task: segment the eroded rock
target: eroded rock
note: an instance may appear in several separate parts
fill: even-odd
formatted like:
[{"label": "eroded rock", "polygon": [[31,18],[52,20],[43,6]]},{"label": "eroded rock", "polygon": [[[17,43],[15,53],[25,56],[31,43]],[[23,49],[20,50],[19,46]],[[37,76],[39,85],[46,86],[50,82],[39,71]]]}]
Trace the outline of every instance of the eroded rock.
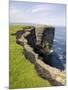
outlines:
[{"label": "eroded rock", "polygon": [[[27,59],[35,65],[35,68],[39,76],[41,76],[43,78],[48,80],[51,84],[56,86],[59,85],[57,86],[61,85],[65,85],[65,72],[64,72],[57,68],[55,67],[51,67],[53,66],[49,65],[45,62],[44,63],[42,59],[44,57],[45,55],[45,57],[50,54],[51,53],[49,53],[52,48],[54,35],[54,28],[50,27],[44,27],[40,28],[39,32],[36,27],[36,31],[34,27],[32,28],[25,31],[26,32],[17,33],[16,40],[16,42],[22,46],[23,46],[24,50],[24,54]],[[38,53],[36,49],[36,51],[34,51],[35,49],[36,47],[38,50]],[[38,44],[40,48],[39,48],[37,48],[37,46]],[[45,60],[46,62],[46,59],[49,57],[45,58]],[[42,50],[40,52],[39,49]],[[20,35],[17,34],[21,33],[20,34]],[[41,56],[42,58],[39,58]],[[46,50],[47,48],[47,52]],[[42,51],[42,55],[41,53]]]},{"label": "eroded rock", "polygon": [[61,71],[58,69],[52,67],[47,64],[43,63],[42,61],[38,59],[36,62],[35,67],[36,70],[41,77],[48,80],[51,84],[56,86],[59,85],[60,86],[61,85],[65,85],[65,73],[62,71]]}]

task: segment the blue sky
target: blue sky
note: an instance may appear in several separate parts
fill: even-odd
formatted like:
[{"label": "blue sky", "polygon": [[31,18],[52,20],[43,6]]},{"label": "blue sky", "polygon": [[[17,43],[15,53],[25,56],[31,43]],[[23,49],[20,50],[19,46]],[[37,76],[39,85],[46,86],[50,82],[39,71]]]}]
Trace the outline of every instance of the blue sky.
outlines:
[{"label": "blue sky", "polygon": [[45,3],[41,3],[33,2],[35,3],[31,2],[27,2],[15,1],[10,1],[10,23],[30,23],[45,24],[50,25],[61,26],[65,26],[65,21],[66,23],[65,19],[65,15],[66,7],[64,4],[53,4]]}]

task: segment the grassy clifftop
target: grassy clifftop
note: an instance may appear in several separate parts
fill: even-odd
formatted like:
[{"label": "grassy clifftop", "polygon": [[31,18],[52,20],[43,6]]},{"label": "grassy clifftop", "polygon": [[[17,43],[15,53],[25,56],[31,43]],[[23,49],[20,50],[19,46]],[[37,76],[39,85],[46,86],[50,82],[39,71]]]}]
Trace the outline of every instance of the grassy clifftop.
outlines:
[{"label": "grassy clifftop", "polygon": [[[20,25],[10,25],[9,31],[10,41],[10,46],[9,44],[10,48],[10,56],[9,65],[10,63],[9,70],[9,76],[10,74],[9,81],[9,88],[27,88],[38,87],[42,87],[51,86],[48,81],[43,79],[38,76],[34,68],[34,65],[29,62],[29,60],[26,60],[25,56],[24,56],[22,47],[17,44],[16,45],[16,41],[15,36],[10,35],[13,33],[14,33],[19,30],[22,30],[24,26]],[[26,26],[25,28],[27,28]]]}]

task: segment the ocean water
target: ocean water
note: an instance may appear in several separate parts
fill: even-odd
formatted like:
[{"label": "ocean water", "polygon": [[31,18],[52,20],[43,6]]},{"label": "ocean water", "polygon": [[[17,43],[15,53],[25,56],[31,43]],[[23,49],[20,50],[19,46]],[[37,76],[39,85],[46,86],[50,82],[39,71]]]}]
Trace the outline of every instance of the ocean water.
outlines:
[{"label": "ocean water", "polygon": [[58,56],[59,60],[61,60],[61,61],[63,64],[65,68],[66,64],[65,66],[66,62],[66,28],[64,27],[56,27],[55,30],[54,43],[53,45],[54,53],[55,51]]}]

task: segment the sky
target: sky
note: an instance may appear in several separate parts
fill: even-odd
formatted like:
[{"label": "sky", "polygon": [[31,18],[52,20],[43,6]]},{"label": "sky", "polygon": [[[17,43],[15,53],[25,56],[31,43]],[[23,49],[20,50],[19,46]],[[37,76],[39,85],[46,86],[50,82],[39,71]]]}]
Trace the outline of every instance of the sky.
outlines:
[{"label": "sky", "polygon": [[59,4],[45,3],[31,2],[16,1],[10,1],[10,23],[28,23],[43,24],[49,25],[60,26],[65,26],[65,22],[66,22],[65,20],[66,16],[65,18],[66,14],[66,6],[63,4]]}]

